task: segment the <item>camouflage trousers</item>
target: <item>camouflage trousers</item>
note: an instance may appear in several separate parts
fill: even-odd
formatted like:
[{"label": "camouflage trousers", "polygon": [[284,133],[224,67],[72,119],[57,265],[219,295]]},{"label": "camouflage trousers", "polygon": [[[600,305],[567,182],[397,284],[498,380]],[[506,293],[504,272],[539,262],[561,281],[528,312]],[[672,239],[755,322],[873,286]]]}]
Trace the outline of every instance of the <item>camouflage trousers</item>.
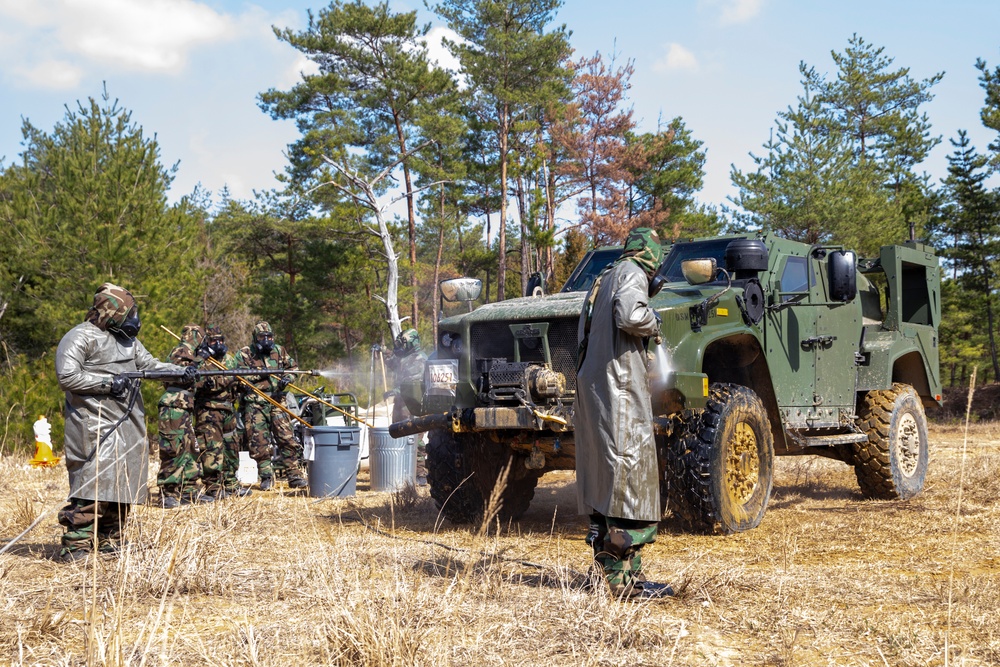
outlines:
[{"label": "camouflage trousers", "polygon": [[198,458],[198,442],[191,409],[161,404],[159,410],[159,452],[161,465],[156,479],[162,496],[178,497],[197,493],[198,482],[201,477],[201,468]]},{"label": "camouflage trousers", "polygon": [[629,595],[637,583],[644,581],[640,551],[644,545],[655,542],[658,523],[610,517],[595,513],[590,515],[590,530],[585,541],[593,547],[595,563],[600,567],[613,595]]},{"label": "camouflage trousers", "polygon": [[196,410],[196,432],[201,448],[200,461],[205,492],[215,496],[220,490],[235,491],[239,486],[236,474],[239,464],[236,415],[232,409],[200,408]]},{"label": "camouflage trousers", "polygon": [[272,463],[272,441],[276,450],[276,459],[285,471],[289,482],[305,480],[300,463],[302,456],[302,446],[295,441],[289,417],[284,413],[268,404],[261,404],[247,401],[243,407],[243,417],[246,430],[250,456],[258,463],[258,471],[261,478],[274,477],[274,471]]},{"label": "camouflage trousers", "polygon": [[98,552],[113,552],[121,547],[121,536],[131,505],[124,503],[104,502],[74,498],[70,498],[68,504],[58,513],[58,523],[66,529],[61,540],[61,556],[73,551],[92,551],[94,547],[94,538],[96,532]]},{"label": "camouflage trousers", "polygon": [[426,464],[426,442],[424,438],[424,434],[416,434],[417,439],[416,452],[416,470],[415,475],[418,479],[422,478],[426,479],[428,472]]}]

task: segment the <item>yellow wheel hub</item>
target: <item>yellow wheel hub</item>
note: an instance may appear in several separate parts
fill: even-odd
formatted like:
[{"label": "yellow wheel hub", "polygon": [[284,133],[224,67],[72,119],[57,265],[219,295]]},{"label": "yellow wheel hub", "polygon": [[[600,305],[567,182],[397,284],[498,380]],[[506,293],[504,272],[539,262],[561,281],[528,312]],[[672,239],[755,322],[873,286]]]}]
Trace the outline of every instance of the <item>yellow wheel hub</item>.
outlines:
[{"label": "yellow wheel hub", "polygon": [[728,447],[725,470],[726,491],[735,504],[742,505],[750,500],[758,483],[760,472],[760,464],[757,438],[751,426],[744,422],[739,422],[736,426]]}]

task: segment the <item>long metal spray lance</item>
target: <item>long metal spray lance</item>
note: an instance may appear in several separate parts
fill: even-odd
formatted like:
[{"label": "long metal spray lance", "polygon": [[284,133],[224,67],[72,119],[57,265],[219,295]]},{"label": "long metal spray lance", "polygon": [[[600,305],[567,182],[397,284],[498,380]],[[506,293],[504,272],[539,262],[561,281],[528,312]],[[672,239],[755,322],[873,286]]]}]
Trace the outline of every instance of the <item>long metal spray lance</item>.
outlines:
[{"label": "long metal spray lance", "polygon": [[[307,427],[311,427],[311,424],[259,389],[252,383],[244,377],[236,376],[236,378],[273,406],[278,408],[297,420]],[[207,361],[212,364],[220,370],[227,370],[222,363],[210,356]],[[179,341],[183,339],[164,325],[160,325],[162,329]]]},{"label": "long metal spray lance", "polygon": [[316,400],[326,406],[334,409],[346,416],[371,428],[375,428],[373,424],[370,424],[363,419],[352,414],[333,404],[328,402],[321,398],[309,392],[294,384],[289,384],[288,387]]}]

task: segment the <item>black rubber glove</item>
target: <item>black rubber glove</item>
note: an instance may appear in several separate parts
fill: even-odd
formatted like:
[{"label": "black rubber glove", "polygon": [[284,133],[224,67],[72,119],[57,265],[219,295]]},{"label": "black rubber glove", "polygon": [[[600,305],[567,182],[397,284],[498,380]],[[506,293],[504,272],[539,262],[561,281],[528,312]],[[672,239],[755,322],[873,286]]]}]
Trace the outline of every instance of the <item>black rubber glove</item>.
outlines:
[{"label": "black rubber glove", "polygon": [[291,383],[292,379],[290,376],[281,376],[278,380],[277,384],[276,393],[280,393],[284,392],[288,385]]},{"label": "black rubber glove", "polygon": [[217,342],[212,348],[212,357],[218,360],[223,359],[228,349],[225,343],[221,342]]},{"label": "black rubber glove", "polygon": [[195,350],[196,354],[203,359],[208,359],[212,354],[212,349],[206,341],[202,341],[202,342]]},{"label": "black rubber glove", "polygon": [[122,398],[127,394],[130,384],[129,379],[123,375],[115,375],[112,380],[111,384],[110,395],[116,398]]},{"label": "black rubber glove", "polygon": [[183,378],[182,379],[184,383],[189,384],[194,384],[198,379],[199,375],[196,368],[193,366],[187,366],[184,370]]}]

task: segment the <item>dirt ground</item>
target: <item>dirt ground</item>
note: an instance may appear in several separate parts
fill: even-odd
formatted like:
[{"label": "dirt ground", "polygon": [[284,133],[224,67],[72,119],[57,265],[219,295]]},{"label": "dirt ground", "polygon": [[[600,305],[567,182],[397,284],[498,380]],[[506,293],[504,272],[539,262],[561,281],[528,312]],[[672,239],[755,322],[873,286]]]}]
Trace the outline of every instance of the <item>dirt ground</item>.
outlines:
[{"label": "dirt ground", "polygon": [[[0,665],[285,665],[1000,665],[1000,490],[1000,426],[979,423],[966,436],[962,427],[931,425],[931,465],[924,492],[908,502],[877,502],[862,500],[850,467],[814,456],[778,459],[773,498],[760,528],[728,537],[681,534],[664,527],[657,542],[643,554],[649,578],[673,584],[678,595],[664,602],[620,603],[588,588],[585,522],[576,515],[573,474],[553,472],[543,478],[530,509],[520,522],[489,531],[456,527],[440,519],[426,492],[372,493],[362,472],[355,498],[318,500],[280,490],[172,512],[140,506],[124,554],[67,565],[52,561],[61,534],[53,512],[0,559]],[[43,513],[59,507],[67,492],[65,469],[37,470],[26,466],[26,457],[0,458],[0,547]]]}]

